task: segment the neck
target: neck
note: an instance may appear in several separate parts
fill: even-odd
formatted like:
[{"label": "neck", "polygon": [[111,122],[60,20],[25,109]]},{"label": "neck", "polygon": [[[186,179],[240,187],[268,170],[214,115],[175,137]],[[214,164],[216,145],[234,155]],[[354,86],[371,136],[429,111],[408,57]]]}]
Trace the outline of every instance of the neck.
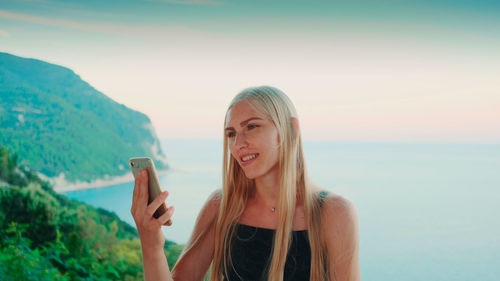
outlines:
[{"label": "neck", "polygon": [[256,191],[254,199],[259,205],[262,204],[266,207],[273,207],[277,208],[279,203],[280,191],[280,183],[279,172],[277,168],[275,172],[271,172],[265,175],[255,179],[255,185]]}]

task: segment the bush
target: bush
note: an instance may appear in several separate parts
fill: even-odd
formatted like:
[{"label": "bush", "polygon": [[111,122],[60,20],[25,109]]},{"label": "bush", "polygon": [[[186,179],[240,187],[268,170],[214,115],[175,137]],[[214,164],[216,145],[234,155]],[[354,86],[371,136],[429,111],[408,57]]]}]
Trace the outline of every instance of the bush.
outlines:
[{"label": "bush", "polygon": [[[16,158],[0,147],[0,280],[143,280],[142,256],[140,243],[136,229],[120,220],[116,214],[102,209],[96,209],[85,204],[70,200],[64,196],[54,192],[51,187],[34,175],[30,170],[18,167]],[[169,264],[174,266],[183,247],[167,240],[165,250]],[[24,185],[15,185],[20,182]]]}]

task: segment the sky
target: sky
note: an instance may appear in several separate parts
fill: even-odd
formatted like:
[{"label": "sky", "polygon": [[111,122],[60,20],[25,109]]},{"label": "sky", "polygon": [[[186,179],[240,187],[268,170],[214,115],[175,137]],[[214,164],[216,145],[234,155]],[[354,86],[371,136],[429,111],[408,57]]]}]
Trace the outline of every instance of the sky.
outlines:
[{"label": "sky", "polygon": [[174,0],[112,1],[0,0],[0,51],[24,57],[34,58],[68,67],[93,86],[116,101],[150,116],[159,138],[187,138],[220,139],[223,134],[223,117],[232,97],[244,88],[261,85],[273,85],[288,94],[296,106],[304,140],[500,143],[500,15],[500,2],[496,1],[282,1]]}]

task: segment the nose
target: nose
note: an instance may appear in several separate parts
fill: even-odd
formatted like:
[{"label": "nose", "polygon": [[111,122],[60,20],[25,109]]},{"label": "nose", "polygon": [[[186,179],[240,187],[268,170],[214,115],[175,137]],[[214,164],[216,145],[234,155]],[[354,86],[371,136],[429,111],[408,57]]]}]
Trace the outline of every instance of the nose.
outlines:
[{"label": "nose", "polygon": [[242,132],[237,134],[236,134],[234,142],[234,146],[236,149],[240,149],[248,145],[246,136],[244,132]]}]

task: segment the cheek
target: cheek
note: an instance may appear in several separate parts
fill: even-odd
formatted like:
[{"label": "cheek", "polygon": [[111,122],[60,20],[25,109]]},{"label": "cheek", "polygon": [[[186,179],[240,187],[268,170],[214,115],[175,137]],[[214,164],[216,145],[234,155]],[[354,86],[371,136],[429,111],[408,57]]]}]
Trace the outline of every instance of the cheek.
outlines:
[{"label": "cheek", "polygon": [[235,155],[235,153],[233,151],[232,146],[229,146],[230,153],[233,158],[237,159],[237,155]]},{"label": "cheek", "polygon": [[279,155],[279,135],[276,130],[269,132],[268,136],[265,141],[266,147],[267,149],[273,157],[278,157],[275,155]]},{"label": "cheek", "polygon": [[269,137],[268,142],[270,145],[271,143],[273,147],[279,146],[280,140],[279,134],[277,130],[278,129],[274,129],[269,132]]}]

